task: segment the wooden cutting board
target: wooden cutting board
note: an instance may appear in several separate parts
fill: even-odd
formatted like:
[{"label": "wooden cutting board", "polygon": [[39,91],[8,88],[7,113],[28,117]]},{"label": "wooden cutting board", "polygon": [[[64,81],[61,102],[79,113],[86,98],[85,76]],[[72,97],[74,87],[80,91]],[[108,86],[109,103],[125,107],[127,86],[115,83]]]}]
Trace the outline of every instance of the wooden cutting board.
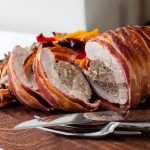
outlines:
[{"label": "wooden cutting board", "polygon": [[51,115],[58,112],[50,112],[48,113],[36,111],[30,108],[28,108],[24,106],[19,106],[15,107],[7,108],[0,110],[0,148],[2,148],[6,150],[40,150],[74,150],[78,149],[79,150],[133,150],[150,150],[150,138],[146,137],[110,137],[99,139],[92,139],[72,138],[66,137],[43,131],[36,129],[32,129],[17,131],[12,131],[12,128],[17,124],[23,121],[30,119],[32,119],[33,115],[45,116],[50,115]]}]

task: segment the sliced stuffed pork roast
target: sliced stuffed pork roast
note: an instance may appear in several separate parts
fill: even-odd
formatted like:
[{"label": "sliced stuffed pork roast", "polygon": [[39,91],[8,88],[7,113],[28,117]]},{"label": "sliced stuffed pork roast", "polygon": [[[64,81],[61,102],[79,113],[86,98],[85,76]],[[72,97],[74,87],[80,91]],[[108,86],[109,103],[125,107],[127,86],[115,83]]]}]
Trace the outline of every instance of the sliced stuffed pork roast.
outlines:
[{"label": "sliced stuffed pork roast", "polygon": [[[122,27],[115,30],[111,30],[99,35],[99,31],[95,30],[89,33],[84,31],[80,31],[66,35],[56,33],[57,36],[50,38],[40,35],[39,40],[42,45],[38,46],[38,50],[32,53],[25,49],[17,45],[12,52],[8,61],[8,65],[4,63],[1,69],[0,91],[1,101],[0,106],[4,106],[12,102],[13,95],[21,102],[26,105],[37,109],[48,110],[52,107],[59,109],[73,111],[94,111],[101,107],[108,109],[118,110],[119,109],[128,109],[136,107],[141,102],[150,95],[150,81],[149,77],[150,73],[150,27],[146,26],[129,26],[125,27]],[[102,99],[91,104],[93,93]],[[7,82],[7,73],[8,75],[8,85]],[[5,86],[2,85],[3,81]],[[86,52],[86,58],[85,55],[85,50]]]}]

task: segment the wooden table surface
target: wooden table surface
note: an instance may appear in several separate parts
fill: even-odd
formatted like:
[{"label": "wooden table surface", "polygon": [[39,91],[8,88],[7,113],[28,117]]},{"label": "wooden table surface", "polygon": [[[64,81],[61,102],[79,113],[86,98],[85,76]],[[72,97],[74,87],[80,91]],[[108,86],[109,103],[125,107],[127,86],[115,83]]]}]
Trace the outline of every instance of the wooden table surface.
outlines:
[{"label": "wooden table surface", "polygon": [[99,139],[92,139],[72,138],[66,137],[58,135],[44,131],[41,131],[37,129],[32,129],[16,131],[12,131],[12,128],[17,124],[23,121],[30,119],[32,119],[33,115],[37,115],[42,116],[52,115],[53,112],[46,113],[37,111],[34,110],[23,106],[19,106],[15,107],[2,109],[0,111],[0,148],[2,148],[6,150],[26,150],[24,149],[31,150],[64,150],[77,150],[75,149],[82,150],[130,150],[150,150],[150,138],[146,137],[110,137]]}]

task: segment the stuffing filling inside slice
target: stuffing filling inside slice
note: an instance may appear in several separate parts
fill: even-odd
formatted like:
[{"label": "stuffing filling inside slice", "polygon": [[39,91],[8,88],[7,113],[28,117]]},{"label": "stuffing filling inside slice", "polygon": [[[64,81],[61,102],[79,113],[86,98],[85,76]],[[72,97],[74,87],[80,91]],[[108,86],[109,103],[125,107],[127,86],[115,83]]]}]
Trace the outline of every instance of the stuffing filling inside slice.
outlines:
[{"label": "stuffing filling inside slice", "polygon": [[[77,67],[67,62],[61,60],[61,61],[56,62],[54,54],[49,50],[47,49],[43,49],[44,52],[42,53],[41,61],[43,64],[44,69],[48,78],[57,89],[59,89],[59,91],[72,98],[73,98],[85,101],[86,102],[90,100],[92,94],[91,91],[90,86],[84,75],[82,73]],[[43,58],[44,60],[43,62],[42,60]]]}]

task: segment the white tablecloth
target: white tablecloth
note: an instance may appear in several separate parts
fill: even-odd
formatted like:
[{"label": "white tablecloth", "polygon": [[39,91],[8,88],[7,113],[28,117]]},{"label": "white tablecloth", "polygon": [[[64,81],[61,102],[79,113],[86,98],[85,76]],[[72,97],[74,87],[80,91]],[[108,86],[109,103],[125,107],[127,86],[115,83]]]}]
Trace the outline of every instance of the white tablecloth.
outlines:
[{"label": "white tablecloth", "polygon": [[15,47],[16,45],[20,45],[24,47],[24,46],[28,46],[32,44],[32,43],[36,41],[36,35],[31,34],[27,34],[14,32],[6,31],[1,31],[0,29],[0,58],[1,60],[4,56],[4,54],[10,51],[11,52],[14,46]]}]

